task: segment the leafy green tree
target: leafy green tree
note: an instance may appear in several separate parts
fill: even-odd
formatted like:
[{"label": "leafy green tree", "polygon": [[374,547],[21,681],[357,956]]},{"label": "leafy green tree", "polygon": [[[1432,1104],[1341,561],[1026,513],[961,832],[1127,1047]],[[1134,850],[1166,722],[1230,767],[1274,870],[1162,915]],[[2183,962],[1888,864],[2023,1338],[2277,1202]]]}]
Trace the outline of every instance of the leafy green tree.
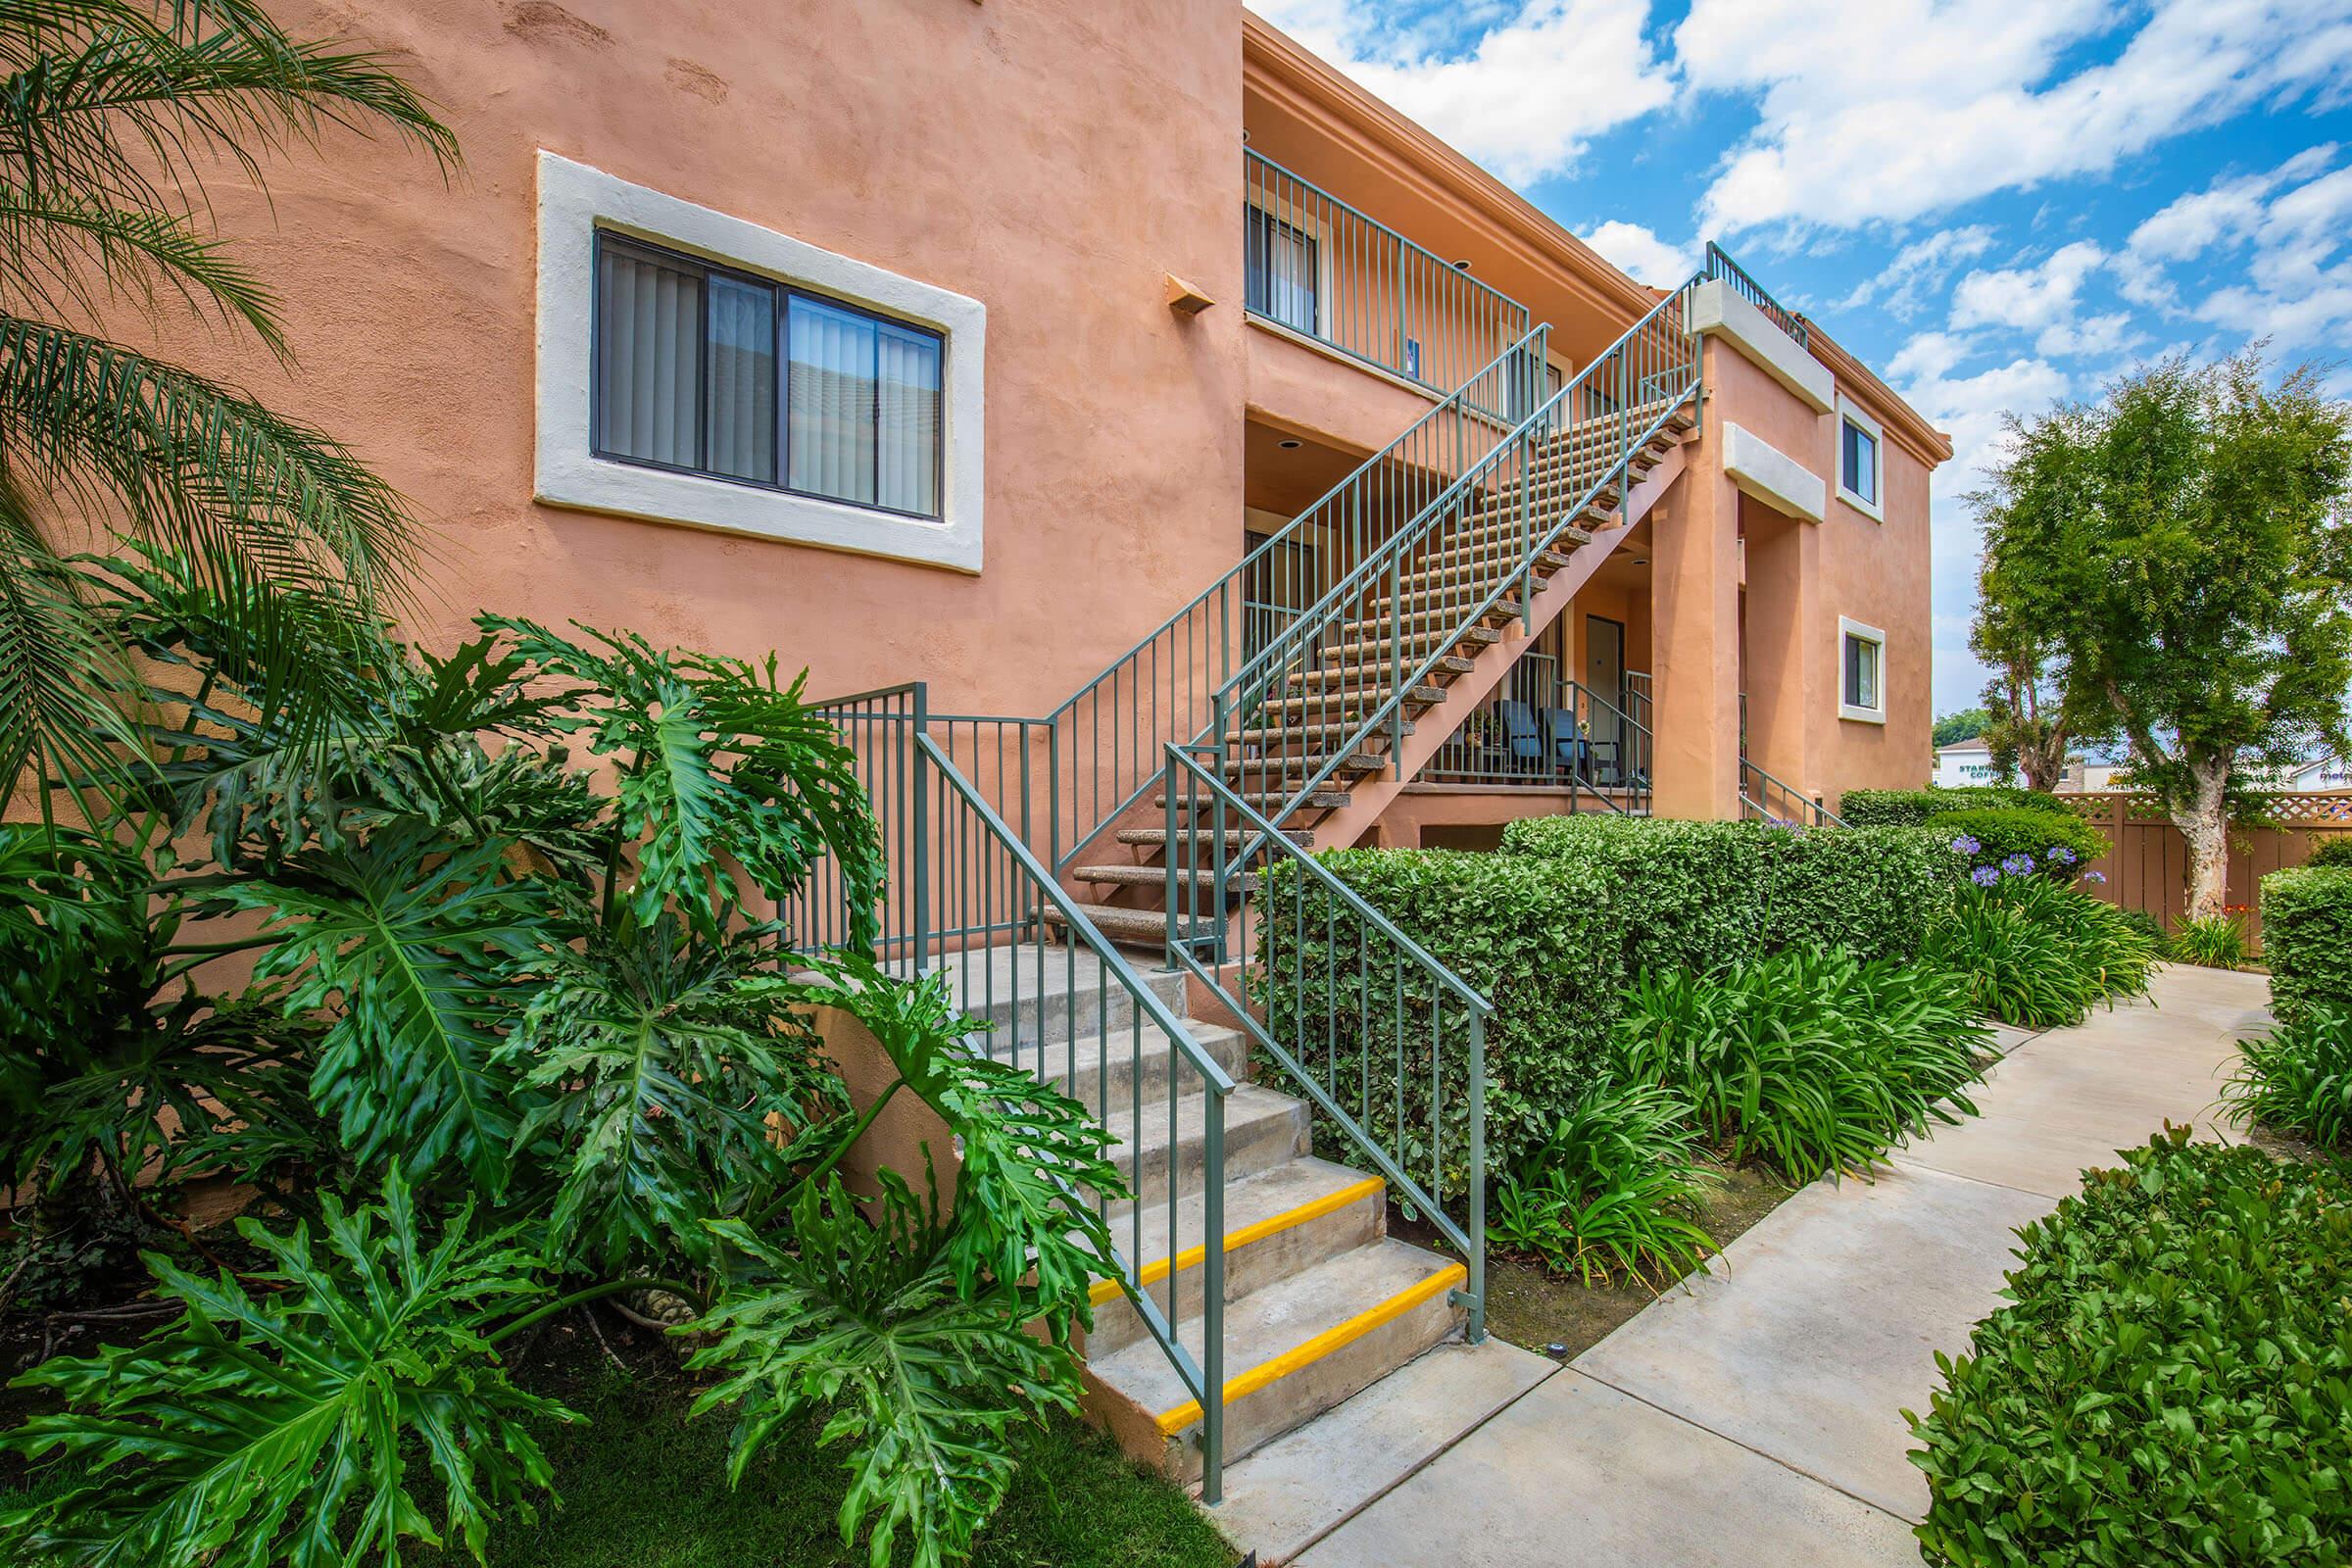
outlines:
[{"label": "leafy green tree", "polygon": [[[74,1481],[0,1522],[6,1561],[210,1568],[399,1562],[405,1541],[481,1548],[497,1517],[526,1518],[554,1482],[528,1425],[566,1414],[511,1385],[498,1348],[549,1314],[618,1293],[658,1290],[684,1302],[712,1385],[701,1407],[733,1411],[735,1474],[811,1404],[852,1478],[840,1524],[882,1566],[907,1545],[924,1568],[960,1558],[1005,1493],[1014,1426],[1077,1402],[1071,1336],[1114,1263],[1101,1207],[1126,1196],[1105,1129],[1035,1077],[978,1054],[942,979],[899,981],[858,951],[816,959],[762,910],[789,908],[821,858],[847,902],[853,945],[870,949],[885,864],[853,756],[773,664],[660,650],[637,638],[483,615],[478,639],[439,659],[376,633],[354,686],[365,700],[307,741],[263,689],[252,614],[175,557],[136,554],[80,567],[74,591],[152,676],[108,698],[147,714],[155,783],[96,834],[0,828],[0,1181],[111,1191],[136,1210],[141,1163],[249,1175],[279,1200],[243,1226],[265,1268],[205,1278],[165,1253],[173,1233],[148,1225],[157,1290],[183,1312],[141,1345],[44,1364],[27,1379],[67,1401],[0,1439],[0,1447],[64,1462]],[[842,1181],[844,1159],[898,1094],[918,1096],[955,1141],[859,1199]],[[809,1019],[823,1005],[858,1019],[897,1069],[879,1098],[858,1111]],[[231,995],[198,990],[212,957],[251,951],[252,986]],[[956,1202],[940,1204],[930,1167],[954,1162]]]},{"label": "leafy green tree", "polygon": [[2352,682],[2352,516],[2348,514],[2352,413],[2323,392],[2320,372],[2307,365],[2274,377],[2259,348],[2208,367],[2172,360],[2114,382],[2099,401],[2010,423],[2011,443],[1979,506],[1987,530],[1980,638],[2001,647],[2030,638],[2061,694],[2060,710],[2078,733],[2128,737],[2134,784],[2156,795],[2188,842],[2188,917],[2222,913],[2230,795],[2241,769],[2347,748],[2345,695]]},{"label": "leafy green tree", "polygon": [[2070,748],[2077,741],[2062,683],[2054,677],[2049,651],[2039,627],[2028,616],[2014,612],[1989,565],[1981,584],[1980,612],[1971,638],[1974,651],[1997,671],[1983,693],[1987,720],[1982,732],[1997,778],[2012,785],[2022,773],[2028,789],[2045,793],[2054,791],[2066,768]]},{"label": "leafy green tree", "polygon": [[121,705],[126,649],[85,601],[61,556],[94,526],[171,547],[245,617],[255,689],[290,715],[297,739],[356,697],[339,679],[355,661],[306,662],[300,651],[322,642],[349,649],[373,631],[376,604],[398,600],[416,555],[413,523],[398,496],[335,440],[230,388],[101,335],[103,323],[178,309],[245,333],[284,363],[292,354],[273,297],[214,232],[202,178],[221,167],[259,184],[265,159],[334,127],[388,130],[452,165],[455,139],[380,56],[290,36],[250,0],[0,0],[0,800],[31,790],[47,808],[61,780],[118,799],[143,766],[133,718]]},{"label": "leafy green tree", "polygon": [[1964,710],[1937,717],[1933,725],[1932,744],[1936,748],[1976,739],[1983,734],[1989,720],[1986,710],[1982,707]]}]

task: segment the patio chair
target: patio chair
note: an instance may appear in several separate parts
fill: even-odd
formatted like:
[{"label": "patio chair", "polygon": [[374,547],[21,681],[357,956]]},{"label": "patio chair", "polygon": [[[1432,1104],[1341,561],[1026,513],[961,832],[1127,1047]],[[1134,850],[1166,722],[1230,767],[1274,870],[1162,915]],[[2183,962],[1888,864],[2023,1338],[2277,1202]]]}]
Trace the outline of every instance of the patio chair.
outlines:
[{"label": "patio chair", "polygon": [[1544,773],[1546,755],[1534,710],[1527,704],[1505,699],[1496,705],[1496,713],[1502,729],[1504,764],[1509,772]]},{"label": "patio chair", "polygon": [[1600,770],[1606,768],[1606,783],[1615,786],[1624,781],[1619,741],[1594,741],[1584,733],[1572,710],[1549,707],[1544,710],[1544,723],[1549,732],[1548,756],[1554,768],[1596,784],[1604,782]]}]

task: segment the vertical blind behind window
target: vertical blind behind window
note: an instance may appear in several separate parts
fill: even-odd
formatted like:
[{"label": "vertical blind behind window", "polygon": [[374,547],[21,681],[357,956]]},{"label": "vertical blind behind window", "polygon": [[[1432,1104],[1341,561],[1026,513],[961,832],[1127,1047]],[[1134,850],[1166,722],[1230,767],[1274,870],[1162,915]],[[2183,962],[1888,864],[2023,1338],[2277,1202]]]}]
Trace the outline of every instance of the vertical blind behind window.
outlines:
[{"label": "vertical blind behind window", "polygon": [[1844,701],[1847,707],[1876,710],[1879,705],[1881,644],[1848,633],[1844,641]]},{"label": "vertical blind behind window", "polygon": [[942,344],[935,334],[608,238],[598,244],[595,449],[604,456],[678,467],[921,515],[938,516]]}]

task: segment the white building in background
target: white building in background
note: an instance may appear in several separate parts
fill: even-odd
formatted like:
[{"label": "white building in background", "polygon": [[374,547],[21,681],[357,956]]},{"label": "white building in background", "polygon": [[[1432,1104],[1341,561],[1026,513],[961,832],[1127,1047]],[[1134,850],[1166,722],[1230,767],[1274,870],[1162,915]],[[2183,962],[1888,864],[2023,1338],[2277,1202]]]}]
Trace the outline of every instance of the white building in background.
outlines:
[{"label": "white building in background", "polygon": [[1987,746],[1981,738],[1952,743],[1936,749],[1933,782],[1936,787],[1983,786],[2000,782]]}]

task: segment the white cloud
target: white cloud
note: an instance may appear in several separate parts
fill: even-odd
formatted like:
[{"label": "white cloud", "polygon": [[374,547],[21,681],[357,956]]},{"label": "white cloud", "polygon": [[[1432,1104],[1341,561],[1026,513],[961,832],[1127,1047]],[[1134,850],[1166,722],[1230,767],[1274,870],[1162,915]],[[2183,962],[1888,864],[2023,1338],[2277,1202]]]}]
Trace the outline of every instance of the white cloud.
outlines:
[{"label": "white cloud", "polygon": [[2332,97],[2352,63],[2352,30],[2339,0],[2159,0],[2115,59],[2057,75],[2071,48],[2116,29],[2120,11],[2100,0],[1696,0],[1675,36],[1679,62],[1693,87],[1761,94],[1761,121],[1752,136],[1729,155],[1701,202],[1702,232],[1729,232],[1770,224],[1841,227],[1909,220],[1998,190],[2030,187],[2052,178],[2107,172],[2123,158],[2249,107]]},{"label": "white cloud", "polygon": [[[2352,262],[2338,259],[2352,216],[2352,167],[2328,171],[2339,148],[2328,144],[2308,149],[2269,172],[2230,175],[2173,201],[2133,228],[2117,268],[2126,299],[2251,336],[2271,336],[2290,356],[2313,348],[2352,345]],[[2183,305],[2183,284],[2174,273],[2200,267],[2211,269],[2211,277],[2192,280]]]},{"label": "white cloud", "polygon": [[2058,322],[2044,328],[2035,339],[2035,352],[2044,357],[2118,355],[2145,340],[2134,328],[2132,317],[2127,311],[2090,317],[2078,322]]},{"label": "white cloud", "polygon": [[[1509,182],[1525,183],[1571,169],[1592,136],[1668,105],[1675,94],[1671,74],[1645,36],[1649,0],[1525,0],[1504,20],[1480,31],[1484,7],[1439,37],[1433,27],[1398,29],[1375,20],[1373,0],[1256,0],[1251,8],[1358,82]],[[1459,41],[1466,30],[1480,34],[1465,52]]]},{"label": "white cloud", "polygon": [[1958,265],[1983,255],[1993,244],[1993,232],[1987,225],[1978,224],[1938,231],[1922,240],[1902,245],[1886,268],[1861,283],[1838,304],[1839,310],[1860,310],[1880,301],[1880,308],[1900,319],[1912,319],[1923,306],[1925,294],[1940,284]]},{"label": "white cloud", "polygon": [[1642,224],[1620,220],[1610,220],[1598,224],[1581,236],[1592,249],[1638,281],[1661,288],[1672,288],[1690,276],[1697,265],[1694,246],[1670,243]]},{"label": "white cloud", "polygon": [[1951,325],[1958,329],[1976,325],[1997,325],[2035,330],[2068,324],[2074,315],[2078,293],[2085,279],[2107,260],[2107,253],[2094,242],[2081,241],[2065,245],[2034,266],[1970,272],[1954,287]]}]

